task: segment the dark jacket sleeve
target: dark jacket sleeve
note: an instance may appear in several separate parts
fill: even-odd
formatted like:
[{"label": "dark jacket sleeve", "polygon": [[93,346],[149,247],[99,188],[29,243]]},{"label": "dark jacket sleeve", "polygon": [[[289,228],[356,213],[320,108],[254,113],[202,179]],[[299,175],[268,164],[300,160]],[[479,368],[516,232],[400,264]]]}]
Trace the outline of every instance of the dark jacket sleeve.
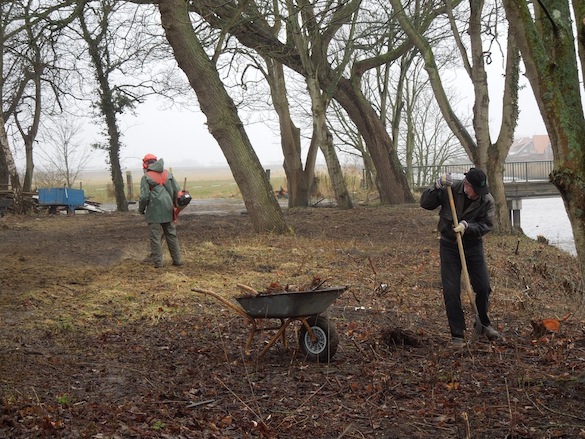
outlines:
[{"label": "dark jacket sleeve", "polygon": [[434,185],[432,187],[425,189],[421,195],[420,202],[421,207],[427,210],[433,210],[442,205],[443,203],[443,197],[447,195],[444,190],[440,189],[436,189]]}]

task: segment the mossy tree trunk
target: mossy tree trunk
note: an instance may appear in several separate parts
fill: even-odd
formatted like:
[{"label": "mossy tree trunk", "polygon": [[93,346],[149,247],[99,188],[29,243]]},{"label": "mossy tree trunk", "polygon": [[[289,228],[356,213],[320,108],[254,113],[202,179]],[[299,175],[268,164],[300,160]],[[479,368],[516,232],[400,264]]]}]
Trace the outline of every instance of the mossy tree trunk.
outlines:
[{"label": "mossy tree trunk", "polygon": [[[124,182],[120,159],[121,141],[121,134],[118,124],[117,114],[122,112],[124,106],[116,96],[110,83],[111,73],[113,69],[111,63],[110,48],[104,43],[107,33],[108,20],[106,19],[100,21],[97,31],[91,32],[83,12],[79,17],[83,38],[87,45],[92,64],[99,89],[99,99],[97,105],[107,127],[107,146],[101,147],[107,152],[110,171],[118,212],[128,212],[128,203],[125,192]],[[106,3],[98,6],[102,8],[101,12],[106,18],[112,6]]]},{"label": "mossy tree trunk", "polygon": [[533,12],[524,0],[503,0],[510,27],[518,43],[526,69],[526,75],[530,83],[550,138],[554,157],[554,166],[550,176],[551,182],[559,189],[571,223],[578,257],[584,279],[585,275],[585,122],[583,107],[578,58],[575,49],[576,34],[581,57],[581,72],[583,70],[585,59],[583,52],[585,41],[585,7],[582,0],[573,0],[573,11],[577,13],[574,30],[571,15],[570,0],[548,0],[544,2],[535,2]]}]

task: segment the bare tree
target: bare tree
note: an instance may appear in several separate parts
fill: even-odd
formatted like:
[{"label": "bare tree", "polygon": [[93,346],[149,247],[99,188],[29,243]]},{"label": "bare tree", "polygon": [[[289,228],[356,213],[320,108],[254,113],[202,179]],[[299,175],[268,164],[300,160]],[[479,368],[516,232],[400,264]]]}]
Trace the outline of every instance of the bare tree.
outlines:
[{"label": "bare tree", "polygon": [[[382,203],[391,204],[413,201],[407,182],[395,149],[382,121],[363,94],[360,88],[360,79],[364,70],[353,70],[351,79],[344,77],[346,62],[335,57],[344,51],[338,49],[342,44],[340,39],[330,55],[326,50],[338,28],[338,16],[333,13],[324,16],[322,35],[323,48],[311,48],[323,54],[327,53],[325,57],[321,56],[319,66],[318,85],[341,104],[364,138],[377,170],[377,185]],[[263,9],[251,0],[240,4],[234,1],[219,2],[206,0],[191,3],[190,7],[213,26],[219,29],[228,29],[242,44],[255,50],[264,57],[272,58],[302,75],[307,75],[299,52],[301,48],[295,47],[291,38],[284,43],[272,32],[269,20],[270,16],[257,13]],[[344,8],[346,2],[333,3],[346,12],[352,8]],[[331,57],[339,62],[339,70],[329,63]],[[396,56],[403,51],[397,49],[391,56]],[[372,68],[379,64],[373,63],[364,68]],[[346,44],[355,44],[346,39]]]},{"label": "bare tree", "polygon": [[[288,27],[288,32],[297,47],[305,73],[305,79],[311,102],[311,112],[313,124],[313,134],[310,145],[317,145],[324,155],[338,206],[343,209],[353,208],[352,201],[344,181],[342,169],[333,144],[333,137],[328,128],[326,114],[327,108],[332,98],[331,88],[322,90],[319,78],[321,74],[320,67],[327,56],[328,42],[340,27],[352,21],[356,16],[358,1],[344,2],[325,9],[318,9],[311,2],[303,0],[298,2],[287,0],[287,6],[289,14]],[[321,28],[327,21],[328,25]]]},{"label": "bare tree", "polygon": [[43,143],[38,146],[38,150],[41,161],[39,165],[40,169],[37,174],[35,179],[38,185],[46,186],[48,184],[63,186],[71,188],[76,182],[81,172],[85,170],[92,157],[94,151],[89,145],[81,143],[79,139],[82,131],[82,124],[74,121],[70,118],[58,118],[55,122],[50,124],[42,133]]},{"label": "bare tree", "polygon": [[[10,182],[14,195],[15,211],[22,212],[21,189],[30,190],[33,173],[33,146],[38,130],[42,106],[42,83],[45,79],[45,73],[52,64],[47,48],[51,46],[57,32],[76,15],[79,6],[78,2],[65,1],[48,3],[27,0],[0,3],[0,38],[1,54],[0,105],[2,112],[0,116],[0,142],[2,150],[0,159],[0,181]],[[23,188],[20,184],[20,179],[9,143],[8,131],[19,132],[24,144],[26,163],[26,173]],[[18,129],[8,130],[6,124],[13,121]]]},{"label": "bare tree", "polygon": [[318,143],[310,143],[304,168],[301,151],[301,130],[295,124],[291,115],[290,103],[288,97],[284,67],[281,63],[266,56],[265,61],[267,68],[267,79],[270,86],[272,102],[279,119],[281,145],[284,157],[284,162],[283,166],[287,177],[287,187],[289,196],[288,203],[289,207],[307,207],[309,202],[309,195],[314,176],[318,147]]},{"label": "bare tree", "polygon": [[[408,10],[401,0],[389,0],[402,27],[408,36],[414,43],[425,60],[425,66],[434,92],[446,122],[459,140],[473,163],[478,167],[485,170],[490,182],[490,188],[496,202],[496,229],[505,232],[511,229],[510,217],[504,191],[503,181],[504,163],[513,140],[518,117],[518,99],[519,53],[512,35],[508,35],[507,42],[505,90],[502,105],[503,116],[498,139],[492,143],[489,127],[489,94],[484,59],[489,51],[483,48],[484,1],[471,1],[469,10],[464,11],[468,16],[465,29],[460,31],[455,22],[451,0],[446,1],[447,13],[456,45],[460,52],[462,63],[471,80],[474,92],[473,125],[475,139],[456,114],[446,94],[433,50],[426,37],[415,25],[418,11],[411,11],[412,19],[407,14]],[[462,35],[469,35],[469,54]],[[495,13],[490,16],[498,17]]]},{"label": "bare tree", "polygon": [[[100,0],[93,2],[88,2],[79,18],[79,29],[71,27],[85,42],[90,68],[97,85],[92,103],[97,115],[105,126],[104,132],[105,142],[95,142],[94,146],[107,152],[108,160],[118,211],[128,211],[120,157],[120,153],[123,146],[119,122],[120,115],[126,112],[131,112],[150,95],[165,96],[174,94],[168,83],[166,73],[153,64],[163,65],[171,58],[168,52],[166,60],[161,55],[164,38],[160,25],[155,15],[156,9],[152,7],[137,7],[124,2],[109,0]],[[80,62],[79,70],[83,70],[84,57]]]},{"label": "bare tree", "polygon": [[[288,69],[281,63],[269,57],[261,57],[255,52],[238,43],[236,39],[227,37],[226,32],[222,30],[221,37],[208,39],[207,34],[212,34],[214,30],[202,20],[202,25],[197,28],[197,36],[207,45],[214,44],[213,58],[220,73],[227,73],[221,78],[237,104],[238,109],[248,126],[260,120],[268,126],[271,122],[270,115],[273,108],[277,116],[280,135],[280,144],[284,159],[283,167],[286,175],[289,207],[307,207],[309,203],[309,193],[313,182],[319,146],[318,142],[311,142],[306,153],[305,163],[303,164],[302,142],[307,139],[302,135],[302,131],[311,129],[304,123],[307,119],[305,112],[299,112],[297,108],[304,108],[307,102],[305,90],[298,90],[295,86],[301,82],[303,78]],[[270,30],[275,35],[279,35],[283,27],[284,15],[277,9],[274,14],[274,21]],[[268,102],[266,91],[262,77],[269,88],[272,110]],[[275,2],[273,7],[278,8],[280,3]],[[299,126],[295,122],[295,117],[300,121]],[[222,45],[220,51],[220,45],[214,41],[220,41]],[[205,33],[201,31],[205,25]],[[230,87],[229,81],[235,85]]]}]

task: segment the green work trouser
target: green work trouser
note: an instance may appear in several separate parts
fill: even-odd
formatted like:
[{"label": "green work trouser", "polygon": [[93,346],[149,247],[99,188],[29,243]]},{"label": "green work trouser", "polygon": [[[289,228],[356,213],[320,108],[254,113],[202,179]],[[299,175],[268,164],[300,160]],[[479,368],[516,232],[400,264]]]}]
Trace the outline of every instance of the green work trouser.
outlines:
[{"label": "green work trouser", "polygon": [[169,251],[171,255],[174,265],[181,265],[181,257],[179,244],[175,224],[171,222],[159,224],[157,223],[152,223],[148,224],[150,235],[150,240],[151,256],[155,266],[161,267],[163,263],[163,257],[161,243],[161,228],[166,239]]}]

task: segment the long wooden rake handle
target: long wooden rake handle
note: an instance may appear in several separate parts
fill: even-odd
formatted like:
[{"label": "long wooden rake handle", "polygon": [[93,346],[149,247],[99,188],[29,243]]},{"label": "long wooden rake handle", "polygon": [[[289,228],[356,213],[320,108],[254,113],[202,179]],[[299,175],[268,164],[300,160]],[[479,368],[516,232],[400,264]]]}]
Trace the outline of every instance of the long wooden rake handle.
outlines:
[{"label": "long wooden rake handle", "polygon": [[[477,322],[480,323],[478,310],[475,301],[475,295],[472,288],[470,280],[463,246],[461,233],[455,233],[457,241],[462,268],[462,274],[464,287],[465,289]],[[447,186],[447,190],[455,228],[459,224],[451,186]]]}]

